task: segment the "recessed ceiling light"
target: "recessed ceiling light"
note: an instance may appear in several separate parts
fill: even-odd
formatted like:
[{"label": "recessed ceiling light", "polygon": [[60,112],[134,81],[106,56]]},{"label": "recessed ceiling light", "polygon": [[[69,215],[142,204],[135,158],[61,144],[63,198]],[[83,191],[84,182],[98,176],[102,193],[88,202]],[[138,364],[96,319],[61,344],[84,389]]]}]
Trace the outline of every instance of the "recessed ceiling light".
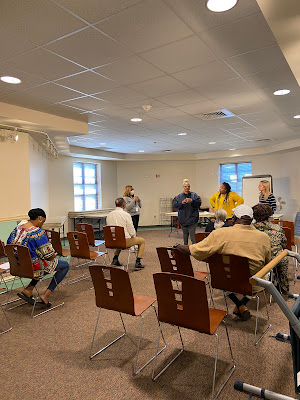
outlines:
[{"label": "recessed ceiling light", "polygon": [[105,142],[101,142],[101,143],[98,144],[102,146],[106,145],[106,143]]},{"label": "recessed ceiling light", "polygon": [[236,150],[236,148],[231,148],[228,150],[232,151]]},{"label": "recessed ceiling light", "polygon": [[214,12],[223,12],[228,10],[232,8],[237,4],[238,0],[207,0],[207,2],[206,4],[208,9]]},{"label": "recessed ceiling light", "polygon": [[139,150],[140,153],[144,153],[144,150]]},{"label": "recessed ceiling light", "polygon": [[178,133],[179,136],[184,136],[188,134],[184,132],[182,133]]},{"label": "recessed ceiling light", "polygon": [[1,80],[4,82],[12,84],[17,84],[21,83],[21,80],[19,78],[8,76],[3,76],[2,75]]},{"label": "recessed ceiling light", "polygon": [[300,113],[299,115],[296,115],[292,118],[299,119],[300,117]]},{"label": "recessed ceiling light", "polygon": [[278,90],[273,93],[275,95],[280,96],[285,95],[290,93],[290,90],[286,89],[280,89],[282,90]]},{"label": "recessed ceiling light", "polygon": [[216,142],[209,142],[208,144],[212,145],[216,144]]},{"label": "recessed ceiling light", "polygon": [[143,120],[140,118],[131,118],[131,121],[134,122],[140,122]]}]

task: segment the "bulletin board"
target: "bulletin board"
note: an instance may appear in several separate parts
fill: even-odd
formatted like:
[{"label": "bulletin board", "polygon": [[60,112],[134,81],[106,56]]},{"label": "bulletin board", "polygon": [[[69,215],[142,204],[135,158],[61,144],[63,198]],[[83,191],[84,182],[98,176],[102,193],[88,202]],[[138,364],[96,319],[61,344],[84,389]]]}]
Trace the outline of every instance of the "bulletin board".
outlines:
[{"label": "bulletin board", "polygon": [[270,175],[254,175],[252,176],[247,176],[242,178],[242,196],[244,199],[244,204],[251,206],[251,207],[258,203],[259,199],[259,193],[258,186],[260,181],[263,180],[268,180],[270,183],[271,191],[273,194],[273,187],[272,176]]}]

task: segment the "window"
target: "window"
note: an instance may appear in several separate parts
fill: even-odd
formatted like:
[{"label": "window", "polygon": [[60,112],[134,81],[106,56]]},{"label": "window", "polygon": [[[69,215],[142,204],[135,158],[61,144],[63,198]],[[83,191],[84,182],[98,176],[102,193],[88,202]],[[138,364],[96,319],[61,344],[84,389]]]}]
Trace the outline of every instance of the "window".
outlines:
[{"label": "window", "polygon": [[219,185],[223,182],[229,182],[232,191],[238,193],[236,194],[242,195],[242,178],[245,176],[252,176],[252,162],[246,162],[242,163],[237,163],[219,164]]},{"label": "window", "polygon": [[73,162],[73,170],[74,192],[74,205],[75,211],[79,211],[96,210],[98,207],[98,189],[97,164]]}]

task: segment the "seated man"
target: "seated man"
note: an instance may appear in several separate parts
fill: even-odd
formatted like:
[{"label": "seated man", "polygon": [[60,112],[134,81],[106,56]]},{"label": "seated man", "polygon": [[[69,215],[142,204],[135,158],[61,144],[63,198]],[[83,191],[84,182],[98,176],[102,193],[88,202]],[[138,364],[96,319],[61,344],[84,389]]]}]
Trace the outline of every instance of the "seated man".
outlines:
[{"label": "seated man", "polygon": [[[249,259],[250,273],[254,275],[270,261],[271,253],[270,238],[264,233],[259,231],[252,225],[253,211],[251,207],[244,205],[239,205],[233,210],[234,212],[232,219],[234,226],[215,230],[209,234],[207,238],[196,244],[188,246],[178,245],[177,248],[182,252],[190,254],[195,258],[200,261],[207,258],[215,253],[241,256]],[[249,319],[251,315],[245,304],[250,300],[246,296],[240,301],[234,293],[230,293],[229,297],[236,305],[233,312],[244,320]],[[261,288],[257,286],[253,286],[253,292],[261,290]]]},{"label": "seated man", "polygon": [[[124,198],[117,198],[115,201],[116,209],[109,213],[107,217],[107,226],[120,226],[124,228],[125,235],[126,241],[126,247],[129,248],[135,245],[139,246],[138,247],[138,252],[135,265],[135,269],[141,269],[145,267],[141,264],[141,260],[143,256],[145,244],[145,238],[136,237],[136,234],[130,214],[125,211],[126,203]],[[111,265],[122,266],[118,259],[121,250],[115,250],[115,254]]]}]

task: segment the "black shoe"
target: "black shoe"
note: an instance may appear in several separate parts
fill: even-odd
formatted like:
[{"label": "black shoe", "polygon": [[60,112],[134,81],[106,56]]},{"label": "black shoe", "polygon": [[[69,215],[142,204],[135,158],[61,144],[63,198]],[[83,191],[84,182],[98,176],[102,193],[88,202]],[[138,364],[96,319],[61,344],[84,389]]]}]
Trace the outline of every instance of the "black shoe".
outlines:
[{"label": "black shoe", "polygon": [[135,264],[135,268],[136,270],[140,270],[144,268],[145,266],[140,263],[141,262],[136,262]]},{"label": "black shoe", "polygon": [[120,267],[124,265],[120,263],[118,259],[113,259],[111,265]]}]

